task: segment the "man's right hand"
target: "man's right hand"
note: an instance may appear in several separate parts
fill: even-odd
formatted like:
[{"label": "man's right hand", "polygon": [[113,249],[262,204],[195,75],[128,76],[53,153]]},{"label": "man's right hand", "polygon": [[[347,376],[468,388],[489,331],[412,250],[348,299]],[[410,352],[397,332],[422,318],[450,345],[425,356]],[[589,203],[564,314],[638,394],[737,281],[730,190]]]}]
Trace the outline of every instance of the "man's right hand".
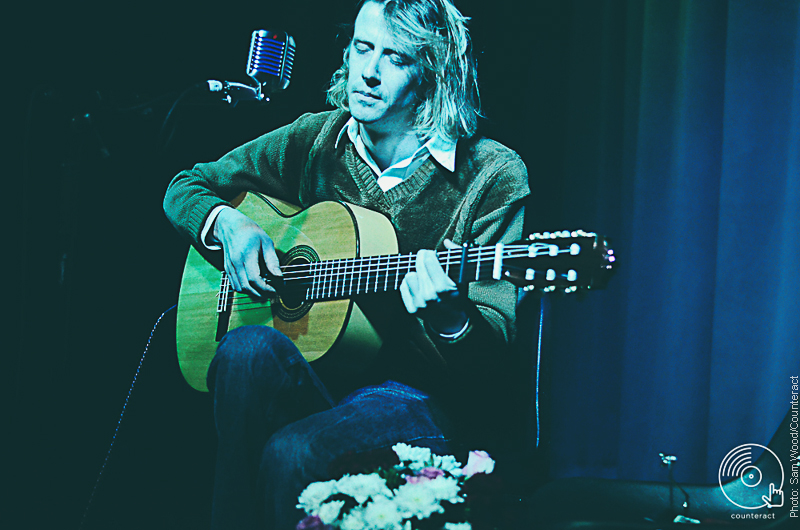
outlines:
[{"label": "man's right hand", "polygon": [[244,214],[233,208],[224,208],[218,215],[214,223],[213,238],[222,245],[224,254],[224,266],[234,288],[237,292],[244,292],[257,297],[270,296],[276,290],[268,284],[262,276],[261,263],[265,263],[268,272],[275,276],[282,276],[277,255],[272,240],[260,226]]}]

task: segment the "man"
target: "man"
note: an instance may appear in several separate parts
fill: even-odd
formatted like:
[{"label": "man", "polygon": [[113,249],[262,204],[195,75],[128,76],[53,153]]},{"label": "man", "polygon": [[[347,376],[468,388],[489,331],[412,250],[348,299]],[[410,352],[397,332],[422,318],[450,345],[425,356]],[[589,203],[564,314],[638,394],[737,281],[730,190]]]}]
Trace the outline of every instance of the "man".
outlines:
[{"label": "man", "polygon": [[352,378],[323,382],[287,337],[268,327],[246,327],[231,331],[222,339],[208,374],[219,440],[212,521],[213,528],[292,528],[303,514],[295,508],[297,495],[312,481],[331,479],[334,463],[403,441],[442,453],[466,423],[479,421],[471,408],[493,406],[492,383],[501,383],[509,361],[505,352],[514,335],[515,287],[505,282],[474,282],[466,295],[445,273],[431,250],[471,242],[483,245],[520,238],[522,218],[521,201],[529,194],[525,166],[514,152],[490,140],[474,138],[478,112],[477,83],[465,19],[448,0],[365,0],[358,14],[342,66],[333,77],[328,99],[340,110],[302,117],[235,150],[213,164],[199,164],[175,177],[165,197],[165,209],[173,224],[196,244],[223,250],[225,267],[236,290],[260,298],[275,293],[264,277],[282,275],[272,240],[256,223],[226,203],[243,191],[255,190],[305,207],[322,200],[337,200],[364,206],[385,214],[395,227],[401,253],[415,252],[415,270],[403,278],[400,299],[358,301],[368,315],[383,322],[384,345],[374,366]]}]

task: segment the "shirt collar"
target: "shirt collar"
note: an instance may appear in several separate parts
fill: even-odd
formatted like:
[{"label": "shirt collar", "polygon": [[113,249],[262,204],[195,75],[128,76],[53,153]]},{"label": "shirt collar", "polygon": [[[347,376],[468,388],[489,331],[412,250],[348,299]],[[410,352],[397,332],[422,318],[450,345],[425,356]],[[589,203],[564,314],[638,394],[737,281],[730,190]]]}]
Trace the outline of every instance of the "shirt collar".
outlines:
[{"label": "shirt collar", "polygon": [[[414,158],[421,150],[427,150],[434,159],[438,163],[449,171],[454,173],[455,167],[456,142],[445,138],[437,133],[423,145],[420,150],[409,158]],[[358,145],[360,131],[357,123],[355,119],[351,117],[338,134],[334,147],[337,148],[341,139],[346,133],[353,145]]]}]

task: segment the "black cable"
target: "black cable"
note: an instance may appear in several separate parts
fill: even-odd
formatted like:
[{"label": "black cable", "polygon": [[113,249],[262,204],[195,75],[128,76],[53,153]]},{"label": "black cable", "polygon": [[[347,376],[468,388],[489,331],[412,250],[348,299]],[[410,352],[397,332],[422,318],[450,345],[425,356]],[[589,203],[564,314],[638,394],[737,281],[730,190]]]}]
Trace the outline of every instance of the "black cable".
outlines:
[{"label": "black cable", "polygon": [[99,484],[114,447],[119,429],[135,384],[156,329],[160,322],[167,313],[178,306],[174,305],[159,316],[154,325],[148,338],[145,348],[141,357],[123,405],[111,442],[103,462],[92,490],[79,527],[82,529],[86,520]]},{"label": "black cable", "polygon": [[[174,127],[170,130],[168,127],[175,111],[180,103],[190,94],[198,91],[198,89],[202,87],[204,83],[196,83],[183,91],[173,103],[168,112],[163,122],[159,132],[157,142],[165,152],[173,139]],[[166,134],[169,129],[169,135]]]}]

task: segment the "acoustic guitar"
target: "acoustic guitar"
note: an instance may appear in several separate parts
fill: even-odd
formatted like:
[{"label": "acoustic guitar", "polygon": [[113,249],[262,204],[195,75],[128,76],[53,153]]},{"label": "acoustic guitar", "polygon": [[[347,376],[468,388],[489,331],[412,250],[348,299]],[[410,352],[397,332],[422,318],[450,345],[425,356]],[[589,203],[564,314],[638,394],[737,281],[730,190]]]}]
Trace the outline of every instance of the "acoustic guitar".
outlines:
[{"label": "acoustic guitar", "polygon": [[[260,225],[272,237],[284,277],[273,283],[279,295],[266,301],[233,291],[229,278],[212,256],[191,248],[184,269],[179,297],[177,321],[177,349],[181,371],[189,385],[200,391],[207,391],[206,374],[218,343],[229,330],[252,324],[272,326],[289,337],[308,361],[312,362],[333,351],[348,352],[348,363],[364,363],[381,345],[381,339],[354,299],[368,294],[397,290],[406,274],[414,269],[414,253],[399,254],[394,229],[386,216],[355,205],[336,202],[324,202],[302,209],[282,201],[251,192],[241,195],[233,205]],[[437,252],[437,256],[446,273],[458,283],[492,279],[508,281],[527,290],[538,289],[546,292],[558,289],[568,292],[602,287],[612,272],[615,257],[603,238],[583,230],[532,234],[526,239],[512,244],[468,247]]]}]

